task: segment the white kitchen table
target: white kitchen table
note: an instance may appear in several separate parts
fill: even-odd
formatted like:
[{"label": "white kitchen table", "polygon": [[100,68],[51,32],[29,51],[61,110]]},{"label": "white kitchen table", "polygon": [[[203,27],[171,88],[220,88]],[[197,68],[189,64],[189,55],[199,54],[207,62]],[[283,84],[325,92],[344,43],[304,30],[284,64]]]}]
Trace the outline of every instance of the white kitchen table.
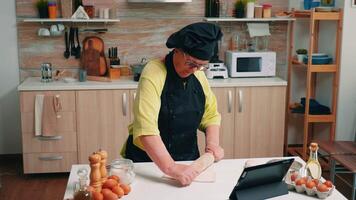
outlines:
[{"label": "white kitchen table", "polygon": [[[135,163],[134,165],[136,176],[134,181],[131,185],[132,191],[121,199],[126,200],[199,200],[227,200],[237,181],[243,170],[243,167],[246,161],[252,159],[232,159],[230,160],[223,160],[211,166],[212,170],[216,172],[216,181],[213,183],[207,183],[193,182],[190,186],[184,187],[179,187],[175,181],[163,178],[162,179],[163,174],[154,163]],[[77,170],[81,168],[86,168],[90,171],[89,165],[73,165],[71,171],[64,197],[65,200],[73,198],[73,189],[76,182],[78,181]],[[277,200],[283,199],[288,200],[308,200],[306,199],[317,200],[316,196],[312,197],[302,194],[297,193],[294,191],[289,191],[289,194],[273,198]],[[327,200],[341,200],[346,199],[336,188]],[[255,158],[258,163],[266,162],[272,159],[281,159],[279,158]],[[296,160],[304,164],[306,163],[299,157],[295,157]]]}]

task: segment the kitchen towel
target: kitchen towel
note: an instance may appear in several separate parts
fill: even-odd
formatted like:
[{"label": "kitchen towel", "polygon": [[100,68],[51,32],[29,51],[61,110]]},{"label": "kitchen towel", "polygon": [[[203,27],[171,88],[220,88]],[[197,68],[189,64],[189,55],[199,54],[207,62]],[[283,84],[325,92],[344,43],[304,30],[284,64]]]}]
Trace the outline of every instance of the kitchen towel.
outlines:
[{"label": "kitchen towel", "polygon": [[263,36],[270,36],[269,24],[267,23],[247,23],[249,34],[252,39],[252,37]]},{"label": "kitchen towel", "polygon": [[42,95],[36,95],[35,100],[35,136],[41,136],[42,134],[42,113],[43,107],[44,95],[40,94]]},{"label": "kitchen towel", "polygon": [[60,109],[60,105],[58,101],[58,97],[50,96],[51,95],[46,95],[44,98],[43,104],[42,117],[42,136],[54,136],[56,135],[57,123],[57,118],[61,117],[59,116],[61,115],[57,115],[57,113]]}]

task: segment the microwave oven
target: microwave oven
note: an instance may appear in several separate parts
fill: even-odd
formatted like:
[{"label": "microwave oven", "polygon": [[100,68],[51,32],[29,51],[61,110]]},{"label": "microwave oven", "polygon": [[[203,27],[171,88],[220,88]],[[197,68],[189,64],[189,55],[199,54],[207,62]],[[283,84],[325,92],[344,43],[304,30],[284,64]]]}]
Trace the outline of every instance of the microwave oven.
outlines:
[{"label": "microwave oven", "polygon": [[230,77],[267,77],[276,75],[276,52],[244,52],[230,51],[226,51],[225,61],[228,71]]}]

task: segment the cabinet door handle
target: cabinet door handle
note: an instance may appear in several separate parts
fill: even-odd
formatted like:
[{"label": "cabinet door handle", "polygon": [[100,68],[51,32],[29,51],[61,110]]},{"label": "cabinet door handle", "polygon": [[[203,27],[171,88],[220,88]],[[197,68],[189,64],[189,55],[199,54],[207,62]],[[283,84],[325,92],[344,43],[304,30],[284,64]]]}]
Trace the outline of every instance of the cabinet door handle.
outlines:
[{"label": "cabinet door handle", "polygon": [[57,140],[61,140],[62,138],[62,136],[37,136],[38,139],[44,141]]},{"label": "cabinet door handle", "polygon": [[228,92],[228,113],[231,113],[232,109],[232,93],[230,89]]},{"label": "cabinet door handle", "polygon": [[54,103],[54,107],[56,112],[58,112],[62,110],[62,105],[60,100],[60,96],[58,93],[56,96],[55,94]]},{"label": "cabinet door handle", "polygon": [[238,91],[239,101],[238,108],[238,112],[242,112],[243,110],[243,91],[241,90]]},{"label": "cabinet door handle", "polygon": [[47,161],[51,161],[62,160],[63,158],[63,156],[42,156],[38,157],[40,159],[38,160]]},{"label": "cabinet door handle", "polygon": [[122,106],[123,111],[123,115],[126,116],[127,114],[127,94],[125,93],[123,93],[122,101],[124,102],[122,104],[123,108]]},{"label": "cabinet door handle", "polygon": [[133,100],[135,100],[136,96],[136,92],[134,92],[133,95]]}]

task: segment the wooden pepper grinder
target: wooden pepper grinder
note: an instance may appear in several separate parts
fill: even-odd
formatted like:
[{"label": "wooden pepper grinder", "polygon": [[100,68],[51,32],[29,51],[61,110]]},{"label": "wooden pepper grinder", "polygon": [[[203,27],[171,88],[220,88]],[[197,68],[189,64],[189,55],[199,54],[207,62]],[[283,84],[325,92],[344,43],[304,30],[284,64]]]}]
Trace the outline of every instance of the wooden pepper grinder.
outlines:
[{"label": "wooden pepper grinder", "polygon": [[90,186],[92,186],[96,191],[100,192],[101,190],[101,186],[102,184],[101,179],[100,164],[101,158],[100,154],[96,153],[93,153],[93,154],[89,156],[90,168],[91,168],[90,175]]},{"label": "wooden pepper grinder", "polygon": [[106,151],[100,149],[99,152],[97,152],[101,157],[100,166],[101,180],[103,184],[107,179],[107,171],[106,167],[107,159],[108,155]]}]

